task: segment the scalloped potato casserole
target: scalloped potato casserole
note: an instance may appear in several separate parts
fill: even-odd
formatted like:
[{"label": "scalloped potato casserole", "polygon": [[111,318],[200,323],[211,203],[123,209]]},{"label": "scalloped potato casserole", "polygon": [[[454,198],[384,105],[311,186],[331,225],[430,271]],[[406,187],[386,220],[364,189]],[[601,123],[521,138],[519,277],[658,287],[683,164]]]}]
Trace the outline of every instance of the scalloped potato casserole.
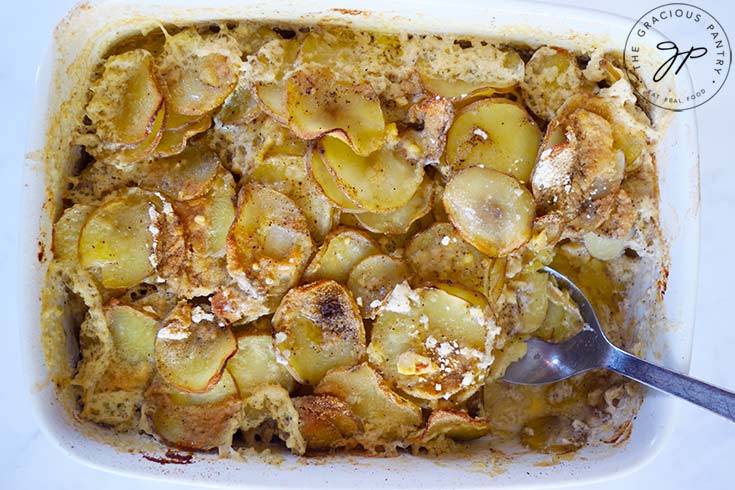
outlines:
[{"label": "scalloped potato casserole", "polygon": [[77,121],[74,139],[81,157],[65,184],[62,211],[56,220],[47,289],[66,301],[46,300],[46,322],[58,321],[60,308],[71,312],[75,327],[67,340],[79,351],[71,374],[56,384],[74,394],[74,416],[119,432],[142,432],[179,449],[221,451],[281,443],[298,455],[346,449],[388,455],[403,451],[442,453],[481,437],[490,447],[514,439],[536,451],[567,452],[604,439],[626,427],[642,400],[637,386],[611,373],[595,370],[549,386],[516,386],[501,381],[506,366],[523,355],[530,336],[561,343],[585,327],[573,301],[541,268],[547,264],[572,277],[591,299],[606,331],[615,343],[635,351],[637,339],[625,310],[633,277],[654,261],[660,249],[654,144],[656,133],[613,54],[495,43],[488,39],[367,32],[338,27],[226,23],[168,27],[122,40],[106,52],[88,85],[84,119]]}]

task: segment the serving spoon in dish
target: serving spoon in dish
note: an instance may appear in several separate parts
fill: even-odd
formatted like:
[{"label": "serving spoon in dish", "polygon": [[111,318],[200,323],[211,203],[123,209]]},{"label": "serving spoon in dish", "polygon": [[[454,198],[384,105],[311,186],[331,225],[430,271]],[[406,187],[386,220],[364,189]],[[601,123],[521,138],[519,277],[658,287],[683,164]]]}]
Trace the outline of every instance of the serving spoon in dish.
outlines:
[{"label": "serving spoon in dish", "polygon": [[602,330],[591,304],[579,288],[568,278],[550,267],[544,267],[544,271],[555,278],[561,288],[566,289],[579,308],[586,327],[576,335],[563,343],[552,344],[533,337],[527,341],[527,353],[523,358],[509,365],[502,379],[514,384],[541,385],[563,380],[579,373],[596,368],[606,368],[651,387],[684,399],[716,413],[735,422],[735,393],[728,391],[645,361],[618,348],[609,341]]}]

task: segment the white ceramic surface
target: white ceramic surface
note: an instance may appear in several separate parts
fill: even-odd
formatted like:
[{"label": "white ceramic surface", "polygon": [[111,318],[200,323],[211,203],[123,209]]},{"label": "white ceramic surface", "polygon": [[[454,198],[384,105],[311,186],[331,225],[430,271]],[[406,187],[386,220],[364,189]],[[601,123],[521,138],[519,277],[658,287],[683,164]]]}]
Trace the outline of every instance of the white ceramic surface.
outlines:
[{"label": "white ceramic surface", "polygon": [[[499,483],[502,479],[502,474],[500,478],[496,478],[492,480],[488,480],[486,475],[484,479],[476,481],[469,483],[474,483],[474,485],[483,485],[489,483],[490,481],[493,483]],[[404,483],[413,484],[420,483],[418,479],[412,477],[411,473],[413,475],[417,474],[412,471],[408,474],[402,475],[405,479]],[[436,485],[446,484],[446,486],[454,486],[450,483],[456,483],[460,480],[456,478],[449,480],[440,481],[441,479],[436,478],[432,478]],[[372,479],[365,481],[363,477],[357,477],[367,486],[372,486],[377,483]],[[261,484],[272,483],[274,482],[271,480],[263,480],[262,477],[266,475],[259,475],[260,477],[258,480]],[[556,469],[552,471],[548,469],[544,470],[539,470],[537,469],[534,471],[538,471],[542,473],[554,473]],[[313,479],[307,483],[315,484],[319,483],[318,479]],[[297,481],[298,484],[304,484],[307,480],[302,479]],[[722,96],[723,101],[727,100],[726,90]],[[685,354],[680,357],[679,361],[687,359]],[[680,137],[679,136],[678,140],[681,145],[682,137]],[[727,145],[727,142],[720,142],[720,144],[723,144]],[[394,481],[388,483],[399,483],[401,482],[395,481]],[[690,232],[691,227],[684,231]],[[677,166],[675,168],[683,168],[685,167]],[[314,473],[310,474],[313,478]],[[444,472],[450,474],[453,472]],[[389,464],[390,467],[395,465]],[[555,13],[559,13],[558,9]],[[725,108],[727,108],[727,104],[725,104]],[[682,136],[686,139],[686,135]],[[717,15],[716,11],[714,15]],[[636,434],[634,431],[634,436]]]}]

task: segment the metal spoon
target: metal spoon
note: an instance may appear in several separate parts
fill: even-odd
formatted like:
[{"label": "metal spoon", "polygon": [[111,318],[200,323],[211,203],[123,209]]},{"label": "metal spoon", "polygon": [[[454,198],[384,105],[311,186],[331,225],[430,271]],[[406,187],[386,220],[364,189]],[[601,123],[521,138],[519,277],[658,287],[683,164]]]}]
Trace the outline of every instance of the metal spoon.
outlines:
[{"label": "metal spoon", "polygon": [[645,361],[618,348],[609,341],[603,332],[591,305],[579,288],[566,277],[553,269],[545,266],[544,271],[555,277],[560,287],[567,289],[571,296],[578,306],[586,327],[582,331],[566,342],[555,344],[532,338],[527,342],[528,349],[526,355],[518,361],[510,364],[502,379],[511,383],[537,385],[559,381],[594,368],[606,368],[654,388],[681,398],[735,421],[735,393],[728,391]]}]

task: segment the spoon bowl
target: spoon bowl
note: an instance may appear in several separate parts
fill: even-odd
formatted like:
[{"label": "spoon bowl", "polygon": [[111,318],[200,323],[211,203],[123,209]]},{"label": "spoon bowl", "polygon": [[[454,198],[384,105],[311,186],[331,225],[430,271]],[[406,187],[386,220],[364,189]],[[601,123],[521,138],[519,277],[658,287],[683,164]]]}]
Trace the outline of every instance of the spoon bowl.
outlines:
[{"label": "spoon bowl", "polygon": [[544,267],[543,271],[554,277],[562,289],[566,289],[578,307],[584,323],[584,328],[575,336],[564,342],[553,344],[533,337],[527,341],[527,352],[524,357],[509,365],[502,379],[507,382],[518,384],[539,385],[557,382],[594,368],[606,368],[654,388],[687,400],[721,415],[735,422],[735,393],[705,383],[646,361],[624,351],[613,345],[605,335],[590,302],[583,293],[569,278],[549,267]]}]

